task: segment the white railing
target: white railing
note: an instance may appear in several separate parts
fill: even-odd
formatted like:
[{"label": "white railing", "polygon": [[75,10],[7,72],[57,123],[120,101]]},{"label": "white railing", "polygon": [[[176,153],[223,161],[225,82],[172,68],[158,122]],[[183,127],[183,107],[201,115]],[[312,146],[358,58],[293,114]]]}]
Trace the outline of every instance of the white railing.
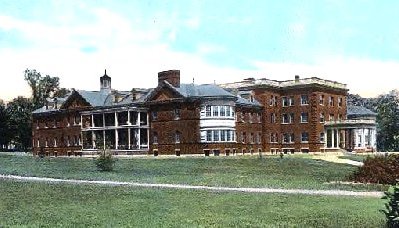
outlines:
[{"label": "white railing", "polygon": [[326,121],[325,124],[327,126],[331,125],[344,124],[376,124],[375,120],[363,119],[364,120],[354,119],[352,120],[340,120],[330,121]]}]

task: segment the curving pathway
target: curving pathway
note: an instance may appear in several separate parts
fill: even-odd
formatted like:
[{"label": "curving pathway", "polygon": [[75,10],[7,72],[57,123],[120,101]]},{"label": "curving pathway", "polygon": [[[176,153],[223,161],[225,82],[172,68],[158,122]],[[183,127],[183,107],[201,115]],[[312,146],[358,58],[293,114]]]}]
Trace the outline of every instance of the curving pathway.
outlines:
[{"label": "curving pathway", "polygon": [[175,189],[203,190],[207,191],[230,192],[258,193],[269,193],[292,194],[317,195],[334,196],[346,196],[369,197],[373,197],[380,198],[384,195],[383,192],[362,192],[339,190],[319,190],[297,189],[266,188],[250,188],[228,187],[222,187],[200,186],[193,185],[171,184],[156,184],[146,183],[130,182],[108,181],[81,180],[71,179],[63,179],[40,177],[30,177],[11,175],[4,175],[0,174],[0,180],[3,179],[32,182],[60,183],[77,184],[93,184],[97,185],[118,186],[126,186],[139,187],[152,188]]}]

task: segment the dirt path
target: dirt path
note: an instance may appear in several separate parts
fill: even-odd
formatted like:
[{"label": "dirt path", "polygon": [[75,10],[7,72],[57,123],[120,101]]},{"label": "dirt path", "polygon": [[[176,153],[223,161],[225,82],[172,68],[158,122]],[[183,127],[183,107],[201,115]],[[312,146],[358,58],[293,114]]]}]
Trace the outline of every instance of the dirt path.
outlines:
[{"label": "dirt path", "polygon": [[343,159],[338,157],[342,155],[316,155],[311,158],[315,159],[324,160],[329,162],[340,163],[349,164],[355,166],[363,166],[363,163],[361,162],[355,161],[348,159]]},{"label": "dirt path", "polygon": [[138,187],[153,188],[176,189],[203,190],[207,191],[230,192],[258,193],[270,193],[293,194],[315,195],[336,196],[346,196],[369,197],[375,197],[379,198],[383,196],[383,192],[362,192],[339,190],[319,190],[297,189],[264,188],[247,188],[225,187],[198,186],[194,185],[170,184],[156,184],[144,183],[130,182],[108,181],[79,180],[69,179],[62,179],[39,177],[29,177],[10,175],[4,175],[0,174],[0,179],[14,180],[18,181],[37,182],[56,183],[79,184],[93,184],[97,185],[118,186],[127,186]]}]

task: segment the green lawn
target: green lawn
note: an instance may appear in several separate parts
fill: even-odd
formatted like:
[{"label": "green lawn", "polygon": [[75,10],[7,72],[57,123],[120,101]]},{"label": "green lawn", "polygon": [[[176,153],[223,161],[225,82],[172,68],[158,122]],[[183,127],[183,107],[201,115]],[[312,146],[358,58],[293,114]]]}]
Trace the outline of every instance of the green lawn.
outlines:
[{"label": "green lawn", "polygon": [[339,156],[339,158],[343,159],[347,159],[360,162],[363,162],[366,158],[371,156],[372,157],[376,155],[358,155],[352,154],[354,155],[349,155]]},{"label": "green lawn", "polygon": [[347,176],[358,168],[344,164],[338,164],[302,157],[286,156],[282,159],[268,156],[260,160],[257,156],[221,157],[208,157],[156,158],[142,159],[144,158],[120,159],[116,162],[115,171],[110,173],[100,172],[96,170],[93,159],[83,158],[46,158],[42,159],[25,156],[12,156],[0,155],[0,174],[7,174],[74,179],[130,181],[152,183],[166,183],[238,187],[266,187],[289,188],[324,189],[369,190],[380,190],[385,187],[373,185],[354,185],[326,184],[326,182],[347,180]]},{"label": "green lawn", "polygon": [[[339,197],[267,194],[226,193],[186,190],[177,190],[81,185],[34,183],[28,183],[0,180],[0,227],[18,226],[35,227],[57,227],[61,226],[74,227],[207,227],[382,227],[384,223],[384,215],[378,211],[383,208],[383,200],[374,198]],[[81,160],[62,160],[66,162],[81,162]],[[140,160],[152,163],[159,160]]]}]

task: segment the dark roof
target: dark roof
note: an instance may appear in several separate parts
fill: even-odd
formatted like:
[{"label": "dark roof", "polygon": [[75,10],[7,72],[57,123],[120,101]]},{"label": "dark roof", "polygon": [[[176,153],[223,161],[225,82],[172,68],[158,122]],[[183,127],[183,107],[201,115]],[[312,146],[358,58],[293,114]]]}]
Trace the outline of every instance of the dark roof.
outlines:
[{"label": "dark roof", "polygon": [[230,93],[218,86],[213,84],[205,84],[201,85],[189,84],[181,84],[179,88],[175,88],[177,92],[179,92],[182,96],[187,97],[234,97],[234,95]]},{"label": "dark roof", "polygon": [[347,108],[347,115],[348,117],[353,116],[375,116],[378,115],[374,112],[362,106],[356,106],[348,105]]}]

